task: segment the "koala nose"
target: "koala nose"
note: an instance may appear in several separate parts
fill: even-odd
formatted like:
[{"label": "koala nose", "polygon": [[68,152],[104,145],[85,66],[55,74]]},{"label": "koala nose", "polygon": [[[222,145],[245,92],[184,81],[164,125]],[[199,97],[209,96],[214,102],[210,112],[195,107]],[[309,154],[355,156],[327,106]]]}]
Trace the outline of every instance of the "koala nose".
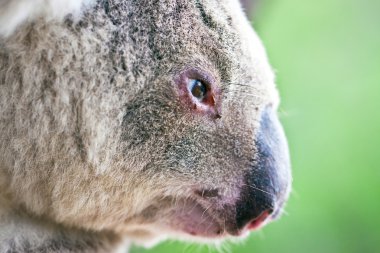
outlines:
[{"label": "koala nose", "polygon": [[275,217],[279,212],[282,205],[288,197],[290,185],[290,171],[288,147],[285,136],[283,132],[282,127],[277,118],[276,112],[272,108],[268,107],[262,112],[259,130],[258,130],[255,143],[256,147],[256,152],[253,164],[246,176],[246,181],[241,190],[239,201],[236,205],[236,225],[239,230],[248,229],[255,229],[261,226],[270,217],[273,212]]},{"label": "koala nose", "polygon": [[248,199],[245,197],[241,199],[237,206],[236,220],[236,224],[239,231],[247,230],[253,230],[257,229],[262,226],[272,213],[274,209],[274,200],[258,193],[256,191],[254,196],[252,196]]}]

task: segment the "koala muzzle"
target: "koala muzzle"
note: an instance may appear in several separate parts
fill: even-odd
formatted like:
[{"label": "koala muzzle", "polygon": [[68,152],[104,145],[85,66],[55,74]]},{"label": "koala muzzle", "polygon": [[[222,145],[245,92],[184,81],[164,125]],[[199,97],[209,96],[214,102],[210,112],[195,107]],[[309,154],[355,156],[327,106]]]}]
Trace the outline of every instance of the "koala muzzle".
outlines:
[{"label": "koala muzzle", "polygon": [[257,154],[254,160],[254,164],[247,175],[245,184],[242,189],[239,201],[236,204],[236,226],[239,231],[252,230],[260,227],[269,220],[275,218],[281,211],[281,209],[289,194],[290,184],[291,179],[290,175],[289,154],[286,139],[281,125],[278,120],[276,113],[271,107],[267,107],[262,113],[260,127],[256,139]]}]

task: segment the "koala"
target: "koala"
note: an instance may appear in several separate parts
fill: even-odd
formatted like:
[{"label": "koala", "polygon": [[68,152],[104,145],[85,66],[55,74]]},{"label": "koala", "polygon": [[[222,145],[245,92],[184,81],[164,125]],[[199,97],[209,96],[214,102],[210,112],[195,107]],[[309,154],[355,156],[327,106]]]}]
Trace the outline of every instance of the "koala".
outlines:
[{"label": "koala", "polygon": [[274,75],[261,42],[253,30],[237,0],[0,0],[0,252],[119,252],[133,243],[150,245],[167,238],[205,242],[216,242],[229,238],[241,238],[280,216],[290,191],[291,179],[287,142],[276,112],[279,104],[279,96],[275,86]]}]

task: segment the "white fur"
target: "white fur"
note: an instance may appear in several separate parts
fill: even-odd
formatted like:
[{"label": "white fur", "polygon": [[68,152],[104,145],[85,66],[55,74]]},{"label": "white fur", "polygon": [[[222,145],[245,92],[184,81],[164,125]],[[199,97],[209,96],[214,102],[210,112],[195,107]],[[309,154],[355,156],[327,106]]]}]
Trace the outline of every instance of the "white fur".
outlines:
[{"label": "white fur", "polygon": [[95,0],[0,0],[0,36],[4,36],[6,37],[12,34],[16,30],[18,26],[26,22],[30,22],[38,18],[44,18],[47,20],[62,20],[66,15],[72,14],[76,18],[80,17],[82,10],[89,6]]}]

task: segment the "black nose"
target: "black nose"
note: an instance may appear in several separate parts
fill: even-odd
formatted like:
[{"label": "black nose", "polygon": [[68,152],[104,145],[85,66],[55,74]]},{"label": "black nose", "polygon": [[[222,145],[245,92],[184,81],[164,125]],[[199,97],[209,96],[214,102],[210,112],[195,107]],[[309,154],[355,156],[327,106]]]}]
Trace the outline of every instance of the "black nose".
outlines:
[{"label": "black nose", "polygon": [[271,108],[267,108],[263,112],[261,117],[260,126],[256,139],[256,154],[251,168],[246,178],[246,182],[242,189],[239,202],[236,207],[236,224],[238,229],[241,230],[245,228],[254,229],[260,226],[273,212],[277,213],[288,196],[290,184],[290,174],[289,157],[287,143],[283,131],[276,114]]},{"label": "black nose", "polygon": [[236,214],[236,223],[237,229],[241,231],[246,228],[251,230],[260,227],[264,222],[270,216],[274,210],[275,206],[275,199],[265,193],[259,193],[259,190],[249,190],[247,189],[244,193],[237,205]]}]

